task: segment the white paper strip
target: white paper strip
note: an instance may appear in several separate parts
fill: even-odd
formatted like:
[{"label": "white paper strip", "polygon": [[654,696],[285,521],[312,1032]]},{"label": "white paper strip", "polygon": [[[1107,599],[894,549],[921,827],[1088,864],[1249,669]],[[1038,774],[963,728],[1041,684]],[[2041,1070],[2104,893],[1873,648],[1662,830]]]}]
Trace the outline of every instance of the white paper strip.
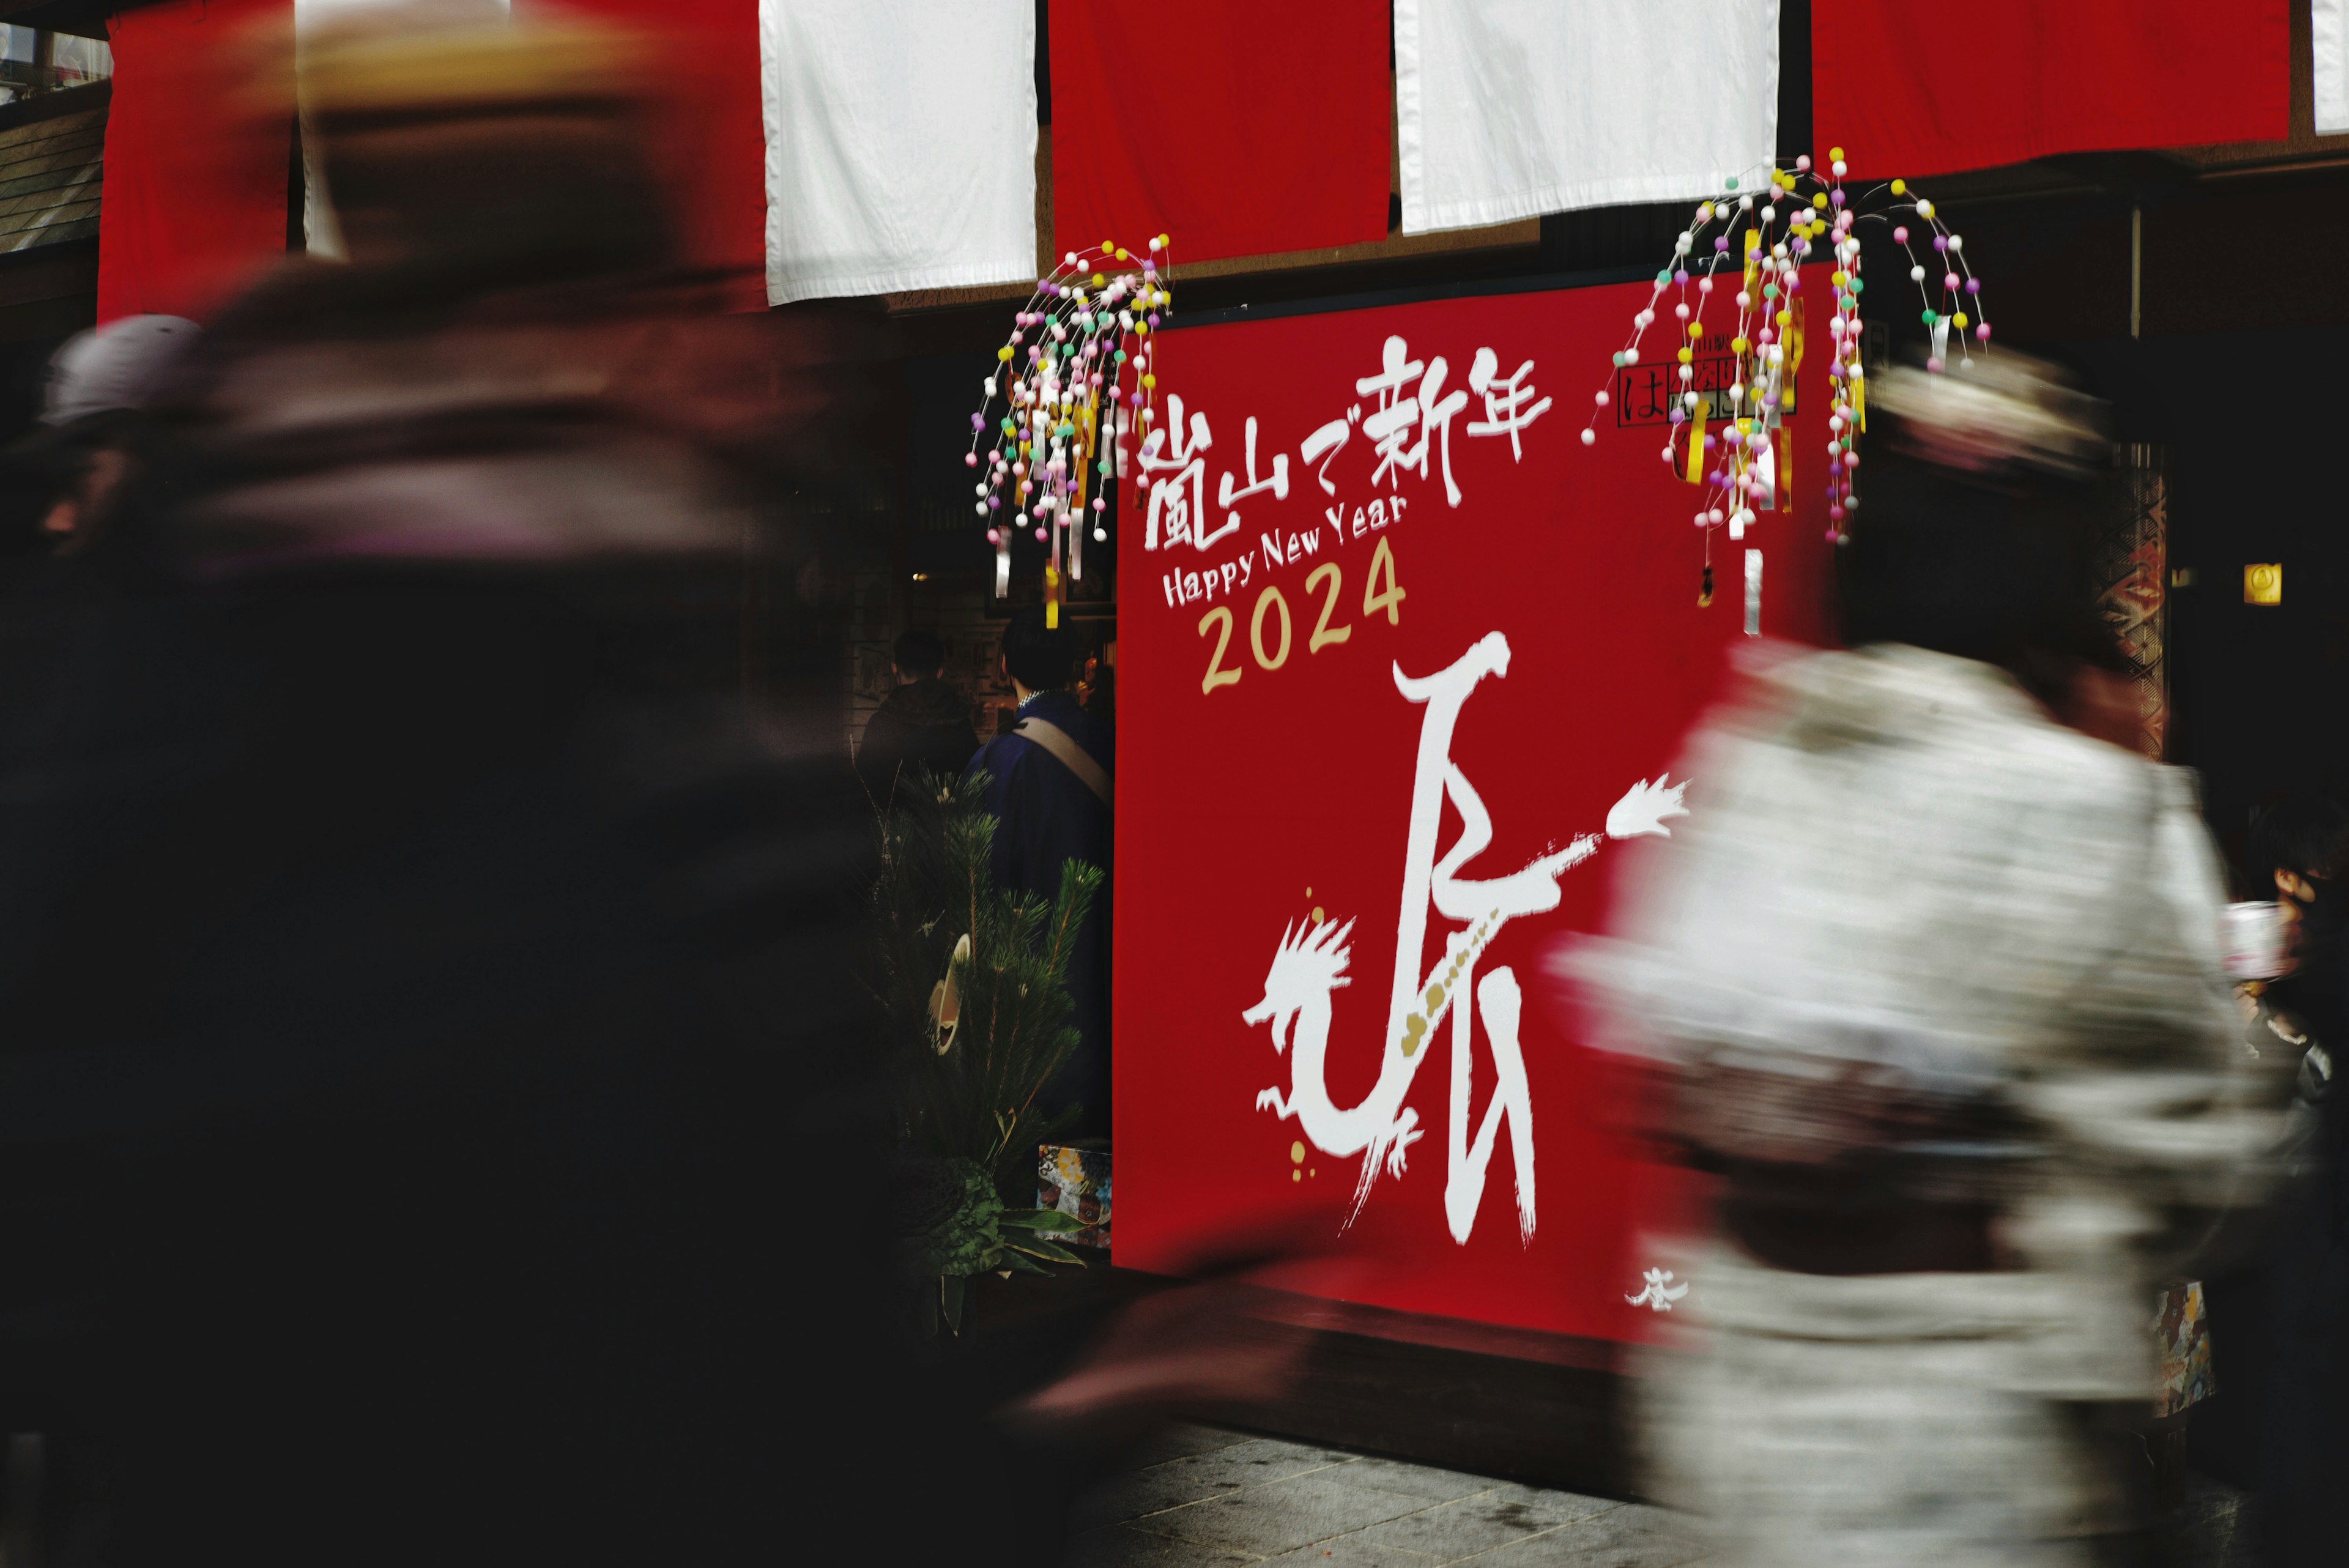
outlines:
[{"label": "white paper strip", "polygon": [[1749,548],[1744,553],[1744,635],[1759,636],[1763,568],[1763,554],[1759,548]]},{"label": "white paper strip", "polygon": [[1033,275],[1037,266],[1033,0],[954,0],[953,4],[912,5],[884,0],[760,0],[759,23],[766,140],[767,278],[769,302],[1005,282]]},{"label": "white paper strip", "polygon": [[2318,135],[2349,132],[2349,47],[2344,47],[2344,0],[2312,0],[2312,35],[2313,70],[2313,129]]},{"label": "white paper strip", "polygon": [[1399,156],[1404,233],[1467,227],[1603,204],[1696,198],[1722,189],[1726,178],[1758,179],[1775,154],[1778,57],[1778,0],[1711,0],[1682,14],[1640,0],[1393,0]]}]

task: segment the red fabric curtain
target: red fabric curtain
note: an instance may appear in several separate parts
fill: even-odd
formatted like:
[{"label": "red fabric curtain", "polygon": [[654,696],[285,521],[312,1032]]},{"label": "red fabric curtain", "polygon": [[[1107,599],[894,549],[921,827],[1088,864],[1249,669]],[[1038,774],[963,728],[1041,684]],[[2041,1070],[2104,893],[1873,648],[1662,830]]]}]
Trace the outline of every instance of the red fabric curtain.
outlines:
[{"label": "red fabric curtain", "polygon": [[1376,241],[1388,233],[1392,96],[1387,6],[1344,0],[1191,0],[1169,12],[1096,0],[1051,0],[1050,16],[1054,251],[1061,254],[1112,239],[1130,247],[1167,232],[1178,264]]},{"label": "red fabric curtain", "polygon": [[131,314],[160,313],[202,318],[285,252],[294,101],[286,43],[291,36],[293,0],[170,0],[115,16],[109,29],[115,70],[104,149],[97,313],[99,322]]},{"label": "red fabric curtain", "polygon": [[1840,144],[1854,172],[1883,178],[1999,165],[2061,152],[2284,139],[2289,130],[2290,64],[2286,0],[1980,0],[1957,7],[1919,0],[1815,0],[1812,21],[1815,157]]},{"label": "red fabric curtain", "polygon": [[515,5],[519,16],[571,13],[643,30],[648,41],[645,79],[651,99],[647,151],[666,194],[679,255],[688,265],[733,273],[727,296],[734,308],[765,307],[765,141],[757,0],[527,0]]}]

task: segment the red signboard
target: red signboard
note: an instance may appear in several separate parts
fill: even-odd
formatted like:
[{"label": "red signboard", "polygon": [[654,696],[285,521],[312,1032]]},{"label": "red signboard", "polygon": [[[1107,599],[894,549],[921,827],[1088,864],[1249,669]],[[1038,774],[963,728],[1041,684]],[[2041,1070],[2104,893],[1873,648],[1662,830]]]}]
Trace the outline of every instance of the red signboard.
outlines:
[{"label": "red signboard", "polygon": [[[1779,449],[1795,467],[1792,508],[1764,511],[1739,541],[1713,535],[1714,601],[1700,607],[1699,492],[1660,460],[1667,427],[1627,413],[1610,359],[1651,289],[1644,284],[1421,303],[1170,330],[1154,351],[1160,410],[1154,446],[1127,449],[1121,542],[1120,762],[1114,924],[1118,1262],[1169,1269],[1204,1239],[1298,1209],[1329,1236],[1332,1255],[1290,1282],[1381,1306],[1584,1335],[1628,1338],[1658,1305],[1633,1231],[1670,1174],[1636,1163],[1609,1132],[1604,1081],[1551,972],[1560,943],[1602,926],[1610,884],[1646,830],[1671,826],[1680,780],[1662,777],[1745,631],[1749,551],[1758,551],[1760,631],[1810,641],[1826,636],[1825,355],[1813,358]],[[1581,441],[1598,388],[1611,389],[1592,445]],[[1702,812],[1706,780],[1692,779],[1683,805]]]}]

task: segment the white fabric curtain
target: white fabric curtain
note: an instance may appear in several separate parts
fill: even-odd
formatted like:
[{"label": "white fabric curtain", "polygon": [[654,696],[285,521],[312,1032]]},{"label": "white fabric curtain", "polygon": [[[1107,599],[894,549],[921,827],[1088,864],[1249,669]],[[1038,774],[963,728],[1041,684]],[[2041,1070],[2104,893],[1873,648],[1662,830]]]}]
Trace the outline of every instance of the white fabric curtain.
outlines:
[{"label": "white fabric curtain", "polygon": [[2313,66],[2313,105],[2314,130],[2318,135],[2349,132],[2349,40],[2344,40],[2344,0],[2312,0],[2312,34]]},{"label": "white fabric curtain", "polygon": [[1034,9],[1031,0],[761,0],[759,11],[767,153],[767,290],[771,305],[805,298],[999,283],[1034,275],[1036,266]]},{"label": "white fabric curtain", "polygon": [[1775,154],[1779,8],[1777,0],[1690,0],[1667,7],[1652,0],[1394,0],[1398,138],[1405,234],[1502,223],[1547,213],[1617,203],[1695,198],[1760,173]]}]

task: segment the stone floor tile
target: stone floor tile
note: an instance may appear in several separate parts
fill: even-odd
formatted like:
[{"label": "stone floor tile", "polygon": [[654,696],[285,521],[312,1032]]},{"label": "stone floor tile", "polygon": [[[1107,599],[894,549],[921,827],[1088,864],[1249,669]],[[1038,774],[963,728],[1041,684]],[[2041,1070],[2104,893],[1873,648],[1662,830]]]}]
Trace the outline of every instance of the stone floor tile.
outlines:
[{"label": "stone floor tile", "polygon": [[1216,1452],[1255,1440],[1248,1433],[1186,1422],[1171,1422],[1156,1429],[1136,1446],[1127,1461],[1127,1469],[1138,1469],[1174,1459]]},{"label": "stone floor tile", "polygon": [[1355,1456],[1342,1451],[1272,1439],[1245,1438],[1231,1445],[1146,1466],[1111,1479],[1081,1501],[1072,1509],[1072,1523],[1080,1529],[1130,1521],[1205,1499],[1354,1462]]},{"label": "stone floor tile", "polygon": [[1438,1560],[1419,1553],[1367,1541],[1361,1532],[1304,1546],[1262,1561],[1262,1568],[1438,1568]]},{"label": "stone floor tile", "polygon": [[1365,1457],[1331,1473],[1333,1480],[1418,1497],[1435,1502],[1446,1502],[1490,1490],[1496,1483],[1490,1479],[1391,1459]]},{"label": "stone floor tile", "polygon": [[1308,1474],[1221,1495],[1133,1521],[1133,1528],[1269,1557],[1353,1532],[1426,1507],[1426,1500],[1343,1484],[1322,1474]]},{"label": "stone floor tile", "polygon": [[1081,1532],[1071,1539],[1061,1561],[1062,1568],[1233,1568],[1257,1561],[1252,1557],[1192,1542],[1147,1534],[1116,1525]]},{"label": "stone floor tile", "polygon": [[1449,1563],[1619,1507],[1608,1501],[1563,1493],[1549,1494],[1556,1503],[1486,1493],[1452,1501],[1364,1529],[1361,1534],[1367,1540],[1407,1549]]},{"label": "stone floor tile", "polygon": [[1463,1560],[1473,1568],[1675,1568],[1702,1560],[1705,1549],[1685,1522],[1661,1508],[1626,1504]]},{"label": "stone floor tile", "polygon": [[1520,1483],[1495,1481],[1489,1495],[1498,1501],[1516,1501],[1556,1518],[1556,1522],[1567,1522],[1573,1519],[1586,1518],[1625,1504],[1626,1500]]}]

